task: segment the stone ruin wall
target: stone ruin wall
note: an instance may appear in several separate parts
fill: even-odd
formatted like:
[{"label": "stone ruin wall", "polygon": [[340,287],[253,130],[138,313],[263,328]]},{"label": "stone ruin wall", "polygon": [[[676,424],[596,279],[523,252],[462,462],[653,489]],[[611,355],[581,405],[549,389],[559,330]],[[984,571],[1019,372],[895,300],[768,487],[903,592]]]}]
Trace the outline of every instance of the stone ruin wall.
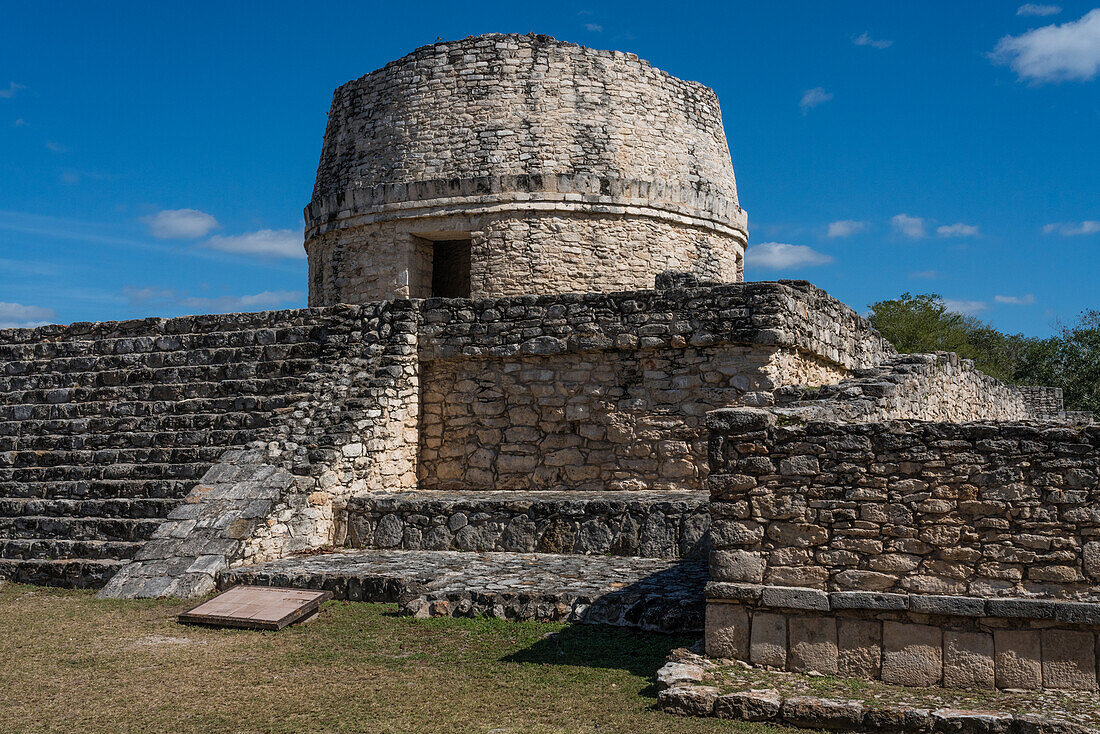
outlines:
[{"label": "stone ruin wall", "polygon": [[1096,690],[1100,616],[1096,587],[1100,577],[1100,431],[1096,426],[1078,427],[1048,423],[964,423],[889,421],[876,423],[798,422],[787,415],[741,409],[711,413],[712,580],[708,587],[707,645],[709,654],[782,669],[874,678],[901,685],[997,688]]},{"label": "stone ruin wall", "polygon": [[416,234],[435,230],[471,233],[471,293],[476,296],[520,294],[543,289],[540,284],[554,283],[553,291],[568,292],[639,290],[653,286],[654,274],[669,271],[691,272],[703,281],[736,282],[743,280],[743,249],[731,245],[726,236],[676,220],[606,213],[592,214],[573,204],[550,211],[517,211],[454,215],[445,207],[438,208],[439,216],[397,219],[320,234],[309,244],[310,304],[316,307],[338,302],[364,303],[389,298],[427,298],[431,296],[431,243]]},{"label": "stone ruin wall", "polygon": [[470,301],[426,301],[421,345],[424,371],[421,416],[420,485],[427,489],[592,490],[701,490],[706,472],[705,412],[715,408],[770,400],[771,390],[794,383],[828,384],[842,379],[849,368],[876,363],[890,347],[854,313],[809,284],[788,282],[625,293]]},{"label": "stone ruin wall", "polygon": [[590,49],[541,36],[489,35],[427,46],[335,90],[312,199],[305,211],[312,305],[430,295],[430,241],[470,236],[473,296],[627,290],[648,287],[655,275],[670,269],[692,272],[704,280],[741,281],[747,217],[738,205],[735,180],[716,94],[702,85],[677,79],[630,54]]}]

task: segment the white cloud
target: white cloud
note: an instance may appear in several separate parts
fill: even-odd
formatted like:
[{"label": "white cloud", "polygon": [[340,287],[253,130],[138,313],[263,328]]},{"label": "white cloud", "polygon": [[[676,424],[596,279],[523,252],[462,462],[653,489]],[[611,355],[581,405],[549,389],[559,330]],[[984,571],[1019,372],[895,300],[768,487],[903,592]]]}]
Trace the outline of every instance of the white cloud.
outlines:
[{"label": "white cloud", "polygon": [[824,265],[832,262],[833,258],[827,254],[821,253],[807,246],[772,242],[752,246],[746,251],[745,262],[747,267],[758,267],[766,269],[786,269]]},{"label": "white cloud", "polygon": [[46,141],[45,146],[50,151],[57,153],[62,153],[67,152],[67,148],[61,144],[55,141]]},{"label": "white cloud", "polygon": [[209,239],[202,246],[226,252],[274,257],[297,258],[305,258],[306,254],[303,245],[303,236],[300,230],[262,230],[235,236],[216,236]]},{"label": "white cloud", "polygon": [[51,308],[27,305],[10,302],[0,302],[0,328],[30,328],[50,323],[55,319],[55,312]]},{"label": "white cloud", "polygon": [[1100,69],[1100,8],[1092,10],[1080,19],[1060,25],[1050,25],[1031,30],[1018,36],[1004,36],[990,55],[994,63],[1011,66],[1021,80],[1027,79],[1038,83],[1074,80],[1086,81],[1095,77]]},{"label": "white cloud", "polygon": [[982,301],[944,299],[944,304],[949,311],[965,315],[975,315],[988,309],[988,304]]},{"label": "white cloud", "polygon": [[602,32],[604,28],[600,25],[595,23],[586,23],[585,26],[586,30],[593,32]]},{"label": "white cloud", "polygon": [[1100,232],[1100,221],[1091,220],[1087,220],[1078,223],[1072,222],[1053,223],[1045,225],[1042,229],[1043,234],[1057,233],[1065,236],[1077,236],[1093,234]]},{"label": "white cloud", "polygon": [[28,123],[22,118],[17,118],[13,123],[12,127],[22,127],[27,126]]},{"label": "white cloud", "polygon": [[303,306],[307,295],[300,291],[265,291],[255,294],[239,296],[228,295],[211,297],[193,296],[168,289],[161,289],[153,287],[137,288],[130,287],[123,290],[123,294],[132,305],[155,309],[160,308],[175,311],[185,310],[189,313],[219,313],[264,310]]},{"label": "white cloud", "polygon": [[73,171],[65,171],[60,176],[60,180],[64,183],[70,185],[78,183],[81,179],[80,173]]},{"label": "white cloud", "polygon": [[946,225],[937,227],[936,232],[939,237],[973,237],[979,235],[979,227],[963,223],[957,223],[952,225]]},{"label": "white cloud", "polygon": [[870,37],[868,33],[866,32],[857,37],[853,37],[853,43],[858,46],[870,46],[877,49],[884,49],[890,47],[894,41],[890,40],[877,40]]},{"label": "white cloud", "polygon": [[11,82],[7,89],[0,88],[0,98],[10,98],[14,97],[18,90],[26,88],[24,86]]},{"label": "white cloud", "polygon": [[155,237],[162,239],[194,239],[204,236],[219,226],[217,220],[211,215],[195,209],[181,209],[177,210],[163,210],[152,216],[142,219],[148,224],[151,234]]},{"label": "white cloud", "polygon": [[1048,16],[1060,13],[1062,9],[1061,6],[1026,3],[1018,8],[1016,16]]},{"label": "white cloud", "polygon": [[1033,305],[1036,301],[1034,294],[1027,294],[1023,296],[1013,296],[997,295],[993,298],[996,303],[1016,305]]},{"label": "white cloud", "polygon": [[822,87],[818,87],[804,91],[799,104],[802,114],[806,114],[809,110],[833,99],[834,95],[828,92]]},{"label": "white cloud", "polygon": [[910,278],[929,279],[935,279],[941,276],[937,270],[925,270],[911,273]]},{"label": "white cloud", "polygon": [[920,239],[927,236],[925,229],[925,220],[921,218],[909,216],[903,213],[895,216],[891,218],[891,223],[894,229],[899,233],[911,239]]},{"label": "white cloud", "polygon": [[830,223],[828,226],[827,237],[832,238],[838,238],[851,236],[866,231],[869,227],[869,223],[864,221],[850,220],[839,220]]}]

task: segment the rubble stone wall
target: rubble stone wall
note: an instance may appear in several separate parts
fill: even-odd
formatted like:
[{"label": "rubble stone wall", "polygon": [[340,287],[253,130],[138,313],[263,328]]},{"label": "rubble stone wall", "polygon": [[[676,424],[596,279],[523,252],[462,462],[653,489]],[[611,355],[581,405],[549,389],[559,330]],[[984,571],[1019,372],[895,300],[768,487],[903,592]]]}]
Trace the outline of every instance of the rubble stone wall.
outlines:
[{"label": "rubble stone wall", "polygon": [[702,489],[706,470],[706,413],[716,408],[742,405],[746,395],[761,393],[808,377],[836,381],[845,372],[793,351],[747,345],[569,352],[564,354],[445,359],[424,363],[421,423],[420,484],[425,489],[667,490]]},{"label": "rubble stone wall", "polygon": [[896,355],[873,367],[854,371],[851,377],[832,384],[785,386],[774,393],[774,403],[778,413],[797,420],[825,420],[849,422],[866,422],[903,419],[928,421],[961,422],[981,420],[1016,421],[1049,417],[1048,409],[1055,408],[1055,418],[1060,410],[1061,391],[1053,388],[1038,388],[1050,392],[1045,405],[1039,405],[1018,387],[1005,384],[977,370],[971,360],[961,359],[955,353]]},{"label": "rubble stone wall", "polygon": [[706,473],[705,413],[714,408],[769,401],[771,392],[782,385],[835,383],[851,368],[873,364],[890,348],[860,317],[808,284],[784,282],[602,294],[461,301],[429,300],[423,304],[420,485],[432,489],[627,489],[700,489]]},{"label": "rubble stone wall", "polygon": [[1048,424],[962,424],[900,421],[860,424],[825,422],[798,423],[766,412],[741,409],[711,413],[712,576],[713,580],[825,589],[984,597],[1021,596],[1099,601],[1100,555],[1100,427],[1071,427]]}]

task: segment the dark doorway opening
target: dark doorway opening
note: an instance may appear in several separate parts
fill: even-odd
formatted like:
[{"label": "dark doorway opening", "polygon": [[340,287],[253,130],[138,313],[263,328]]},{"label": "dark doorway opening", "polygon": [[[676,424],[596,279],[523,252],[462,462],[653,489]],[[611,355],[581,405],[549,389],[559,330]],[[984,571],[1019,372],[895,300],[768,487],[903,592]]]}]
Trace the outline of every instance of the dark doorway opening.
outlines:
[{"label": "dark doorway opening", "polygon": [[433,297],[450,298],[469,298],[471,294],[471,240],[467,239],[432,241],[433,252],[431,292]]}]

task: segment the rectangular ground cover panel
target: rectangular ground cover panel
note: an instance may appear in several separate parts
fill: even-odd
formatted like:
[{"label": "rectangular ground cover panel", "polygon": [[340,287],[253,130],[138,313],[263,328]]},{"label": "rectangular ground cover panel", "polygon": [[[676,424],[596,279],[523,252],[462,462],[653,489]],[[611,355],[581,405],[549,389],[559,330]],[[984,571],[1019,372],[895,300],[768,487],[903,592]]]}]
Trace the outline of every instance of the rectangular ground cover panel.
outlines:
[{"label": "rectangular ground cover panel", "polygon": [[309,590],[273,587],[243,586],[234,587],[179,615],[178,619],[182,623],[267,630],[279,630],[288,625],[306,618],[315,613],[323,602],[333,597],[330,591]]}]

